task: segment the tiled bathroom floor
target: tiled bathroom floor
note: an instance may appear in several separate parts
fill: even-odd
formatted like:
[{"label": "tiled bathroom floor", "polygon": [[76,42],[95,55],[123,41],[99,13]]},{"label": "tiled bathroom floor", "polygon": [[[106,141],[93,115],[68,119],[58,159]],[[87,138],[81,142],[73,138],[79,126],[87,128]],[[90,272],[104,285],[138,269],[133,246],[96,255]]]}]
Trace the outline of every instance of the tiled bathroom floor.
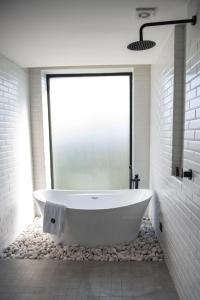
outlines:
[{"label": "tiled bathroom floor", "polygon": [[45,299],[66,300],[120,300],[178,300],[178,297],[164,262],[84,262],[58,262],[47,260],[34,261],[32,260],[0,260],[0,299],[19,300],[29,300],[36,299],[41,300]]}]

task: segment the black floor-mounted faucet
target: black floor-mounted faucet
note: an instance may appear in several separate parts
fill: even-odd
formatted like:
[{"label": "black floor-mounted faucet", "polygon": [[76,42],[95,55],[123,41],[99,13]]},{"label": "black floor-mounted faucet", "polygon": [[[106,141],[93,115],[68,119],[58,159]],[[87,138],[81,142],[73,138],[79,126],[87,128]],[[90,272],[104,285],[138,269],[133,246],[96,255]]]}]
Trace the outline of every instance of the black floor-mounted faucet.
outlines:
[{"label": "black floor-mounted faucet", "polygon": [[134,178],[133,179],[132,168],[131,166],[129,167],[130,171],[130,189],[139,189],[139,183],[140,179],[138,174],[135,174]]},{"label": "black floor-mounted faucet", "polygon": [[133,180],[132,178],[133,184],[135,189],[139,189],[139,183],[140,181],[138,173],[137,175],[136,173]]}]

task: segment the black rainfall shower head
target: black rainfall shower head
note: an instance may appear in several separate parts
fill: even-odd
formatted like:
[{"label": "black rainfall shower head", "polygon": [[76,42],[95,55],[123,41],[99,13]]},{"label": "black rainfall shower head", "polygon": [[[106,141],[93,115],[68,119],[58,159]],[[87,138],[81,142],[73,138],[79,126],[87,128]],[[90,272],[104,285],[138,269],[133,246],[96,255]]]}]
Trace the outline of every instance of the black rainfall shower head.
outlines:
[{"label": "black rainfall shower head", "polygon": [[197,20],[195,15],[190,19],[178,20],[170,21],[154,22],[150,23],[146,23],[141,26],[139,32],[140,40],[129,44],[127,47],[128,49],[137,51],[149,49],[155,46],[157,44],[153,41],[149,40],[143,40],[143,30],[145,27],[156,26],[164,25],[179,24],[183,24],[190,23],[193,25],[195,25]]},{"label": "black rainfall shower head", "polygon": [[137,41],[132,43],[127,46],[128,49],[130,50],[134,50],[139,51],[149,49],[155,46],[157,44],[153,41],[149,40],[139,40],[141,41]]}]

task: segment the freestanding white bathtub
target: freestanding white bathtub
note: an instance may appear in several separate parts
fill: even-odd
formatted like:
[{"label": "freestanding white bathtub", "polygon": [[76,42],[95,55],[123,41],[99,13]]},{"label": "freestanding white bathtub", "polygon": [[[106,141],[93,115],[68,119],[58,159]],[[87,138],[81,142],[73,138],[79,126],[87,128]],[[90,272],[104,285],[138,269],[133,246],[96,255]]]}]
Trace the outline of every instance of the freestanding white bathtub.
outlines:
[{"label": "freestanding white bathtub", "polygon": [[137,237],[143,215],[153,194],[151,190],[143,189],[131,190],[117,190],[95,191],[50,190],[39,190],[34,192],[34,198],[35,198],[42,216],[43,216],[45,203],[46,201],[50,201],[66,205],[66,217],[63,232],[60,237],[52,236],[53,239],[58,243],[62,243],[65,245],[77,244],[85,246],[103,246],[126,242],[133,240]]}]

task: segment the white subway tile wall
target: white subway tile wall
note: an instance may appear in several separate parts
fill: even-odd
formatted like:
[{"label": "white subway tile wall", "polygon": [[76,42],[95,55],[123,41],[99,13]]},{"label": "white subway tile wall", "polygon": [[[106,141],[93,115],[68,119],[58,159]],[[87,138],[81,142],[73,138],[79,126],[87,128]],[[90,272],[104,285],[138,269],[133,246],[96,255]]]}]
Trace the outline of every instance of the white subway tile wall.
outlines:
[{"label": "white subway tile wall", "polygon": [[150,107],[150,65],[139,65],[134,67],[134,77],[133,75],[134,84],[133,93],[134,91],[133,104],[133,170],[134,174],[139,174],[141,180],[140,185],[141,188],[149,188],[149,171],[150,149],[150,113],[149,115]]},{"label": "white subway tile wall", "polygon": [[0,191],[0,250],[14,240],[19,233],[32,221],[34,212],[33,207],[32,190],[31,148],[30,146],[29,117],[28,77],[27,72],[8,60],[4,56],[0,55]]},{"label": "white subway tile wall", "polygon": [[37,69],[30,69],[29,72],[30,96],[31,121],[32,148],[33,162],[33,184],[34,190],[44,188],[46,188],[45,158],[44,147],[44,142],[43,119],[43,108],[42,97],[43,87],[42,89],[43,80],[41,70],[36,68]]},{"label": "white subway tile wall", "polygon": [[[155,195],[151,209],[151,217],[162,245],[166,254],[166,261],[169,269],[174,281],[181,300],[200,300],[200,140],[200,120],[199,113],[200,103],[199,99],[200,77],[200,4],[198,0],[193,0],[188,2],[188,18],[194,14],[198,14],[198,22],[196,26],[187,25],[186,52],[186,82],[185,115],[184,150],[184,167],[188,169],[192,169],[194,177],[191,181],[185,178],[181,182],[171,175],[171,167],[172,141],[171,137],[172,129],[172,112],[166,104],[172,102],[171,91],[173,88],[173,79],[174,75],[173,64],[173,50],[174,46],[172,34],[163,48],[156,64],[152,65],[151,78],[152,87],[151,118],[151,160],[150,170],[151,186],[155,191]],[[159,222],[161,221],[163,225],[163,232],[161,233],[159,229]]]}]

